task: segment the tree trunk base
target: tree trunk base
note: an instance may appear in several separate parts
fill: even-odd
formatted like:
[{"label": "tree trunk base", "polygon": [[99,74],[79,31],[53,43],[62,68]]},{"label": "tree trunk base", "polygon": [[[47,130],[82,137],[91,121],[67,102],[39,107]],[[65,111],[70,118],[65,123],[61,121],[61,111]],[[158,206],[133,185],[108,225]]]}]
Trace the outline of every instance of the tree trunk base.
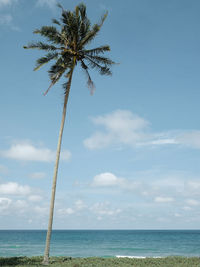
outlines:
[{"label": "tree trunk base", "polygon": [[44,259],[42,262],[43,265],[49,265],[49,260],[48,259]]}]

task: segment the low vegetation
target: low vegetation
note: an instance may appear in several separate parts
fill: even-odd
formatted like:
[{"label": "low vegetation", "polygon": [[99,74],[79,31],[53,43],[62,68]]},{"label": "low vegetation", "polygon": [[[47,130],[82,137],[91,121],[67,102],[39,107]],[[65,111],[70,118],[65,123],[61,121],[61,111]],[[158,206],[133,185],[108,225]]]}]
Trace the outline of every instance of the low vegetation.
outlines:
[{"label": "low vegetation", "polygon": [[[191,258],[183,257],[177,257],[155,258],[136,259],[126,258],[102,258],[98,257],[98,258],[93,257],[89,258],[82,258],[60,257],[51,257],[49,266],[54,267],[94,267],[103,267],[101,266],[110,267],[126,267],[130,266],[149,267],[153,266],[176,267],[196,267],[196,266],[200,267],[200,258],[196,257],[189,257]],[[14,266],[21,267],[28,266],[33,267],[45,266],[41,264],[43,259],[42,257],[11,257],[9,258],[0,258],[0,266],[4,267],[9,266]]]}]

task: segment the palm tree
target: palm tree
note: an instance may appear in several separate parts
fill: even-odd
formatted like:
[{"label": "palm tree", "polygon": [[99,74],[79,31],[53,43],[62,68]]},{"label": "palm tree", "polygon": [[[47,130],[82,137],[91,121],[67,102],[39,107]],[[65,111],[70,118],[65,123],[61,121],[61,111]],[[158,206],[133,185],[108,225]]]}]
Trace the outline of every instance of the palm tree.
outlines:
[{"label": "palm tree", "polygon": [[43,263],[48,265],[49,261],[49,255],[50,243],[52,228],[54,207],[57,177],[61,146],[63,132],[66,114],[66,109],[72,80],[73,72],[78,63],[80,63],[80,65],[87,76],[87,83],[92,93],[94,89],[94,84],[90,76],[89,71],[90,68],[98,70],[101,75],[111,75],[110,66],[115,63],[107,57],[102,56],[105,52],[110,51],[110,47],[107,45],[100,46],[92,49],[86,49],[86,47],[96,36],[100,30],[107,16],[107,13],[102,16],[100,23],[91,26],[90,20],[87,17],[86,6],[82,3],[77,6],[73,12],[66,10],[59,4],[58,5],[62,10],[62,14],[60,20],[53,19],[52,21],[55,26],[42,26],[41,28],[34,31],[35,34],[39,34],[47,39],[48,43],[40,42],[33,42],[23,47],[26,49],[37,49],[47,51],[47,54],[36,61],[36,66],[34,70],[37,70],[44,65],[52,60],[55,60],[53,64],[48,71],[51,82],[49,87],[44,94],[45,95],[55,83],[57,83],[63,75],[67,80],[63,85],[64,91],[64,103],[61,123],[58,141],[56,159],[53,180],[50,208],[48,228],[46,239],[46,244]]}]

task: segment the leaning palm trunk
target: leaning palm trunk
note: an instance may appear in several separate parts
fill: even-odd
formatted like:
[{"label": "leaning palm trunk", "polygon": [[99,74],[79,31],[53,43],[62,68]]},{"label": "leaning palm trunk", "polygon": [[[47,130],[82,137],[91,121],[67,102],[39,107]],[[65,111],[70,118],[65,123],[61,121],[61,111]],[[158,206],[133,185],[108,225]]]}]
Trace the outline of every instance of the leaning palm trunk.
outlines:
[{"label": "leaning palm trunk", "polygon": [[72,80],[73,68],[72,68],[69,79],[67,85],[66,92],[64,100],[64,103],[62,117],[61,125],[60,129],[58,142],[57,149],[56,160],[55,164],[53,180],[52,189],[51,201],[50,206],[49,217],[48,228],[46,238],[46,242],[45,251],[44,255],[43,264],[48,265],[49,263],[49,257],[50,243],[52,230],[53,218],[54,209],[55,197],[57,180],[57,176],[59,163],[61,147],[62,139],[66,114],[67,104]]},{"label": "leaning palm trunk", "polygon": [[87,17],[85,4],[79,4],[73,12],[66,10],[59,4],[58,5],[62,10],[62,15],[59,21],[53,18],[52,22],[57,26],[42,26],[41,28],[34,31],[35,34],[39,34],[43,37],[47,39],[48,43],[40,42],[33,42],[23,47],[26,49],[37,49],[46,51],[48,53],[36,61],[36,66],[34,70],[38,70],[44,65],[53,60],[55,61],[48,71],[51,82],[49,87],[44,94],[45,96],[50,89],[50,88],[59,81],[62,76],[68,77],[68,82],[64,86],[65,95],[62,119],[58,142],[56,159],[53,182],[52,189],[52,194],[50,208],[49,220],[44,258],[43,263],[48,265],[49,261],[50,240],[51,236],[53,219],[56,185],[61,146],[63,130],[65,121],[66,111],[73,71],[76,65],[79,63],[87,78],[87,84],[92,93],[94,89],[94,84],[89,73],[89,69],[96,69],[102,75],[112,75],[110,68],[114,63],[112,60],[104,56],[104,53],[110,51],[110,46],[105,45],[90,49],[86,48],[99,32],[107,16],[107,11],[102,17],[99,24],[98,22],[92,26],[89,19]]}]

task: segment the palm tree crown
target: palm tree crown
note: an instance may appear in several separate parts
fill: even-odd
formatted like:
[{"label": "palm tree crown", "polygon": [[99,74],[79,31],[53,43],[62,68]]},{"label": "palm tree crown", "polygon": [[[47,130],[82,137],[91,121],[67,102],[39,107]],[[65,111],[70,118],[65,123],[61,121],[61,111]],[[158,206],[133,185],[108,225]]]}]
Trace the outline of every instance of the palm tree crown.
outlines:
[{"label": "palm tree crown", "polygon": [[[48,72],[51,80],[51,84],[45,93],[46,94],[49,90],[64,74],[66,78],[69,78],[72,69],[79,63],[86,74],[88,87],[93,91],[94,87],[94,84],[91,78],[88,70],[91,68],[98,70],[101,75],[111,75],[110,66],[115,63],[107,57],[101,55],[110,50],[110,48],[107,44],[93,49],[86,49],[85,47],[93,40],[100,30],[107,16],[107,13],[102,16],[100,23],[91,25],[86,13],[86,6],[82,3],[75,7],[75,12],[64,10],[60,4],[57,5],[62,9],[62,16],[60,21],[53,19],[52,22],[60,28],[58,29],[54,26],[44,26],[34,31],[35,34],[39,34],[47,39],[48,44],[41,42],[33,42],[28,44],[28,46],[24,46],[25,49],[37,49],[47,51],[47,54],[37,60],[35,70],[39,69],[45,64],[52,60],[56,61],[50,68]],[[64,89],[67,90],[67,83],[64,85]]]}]

